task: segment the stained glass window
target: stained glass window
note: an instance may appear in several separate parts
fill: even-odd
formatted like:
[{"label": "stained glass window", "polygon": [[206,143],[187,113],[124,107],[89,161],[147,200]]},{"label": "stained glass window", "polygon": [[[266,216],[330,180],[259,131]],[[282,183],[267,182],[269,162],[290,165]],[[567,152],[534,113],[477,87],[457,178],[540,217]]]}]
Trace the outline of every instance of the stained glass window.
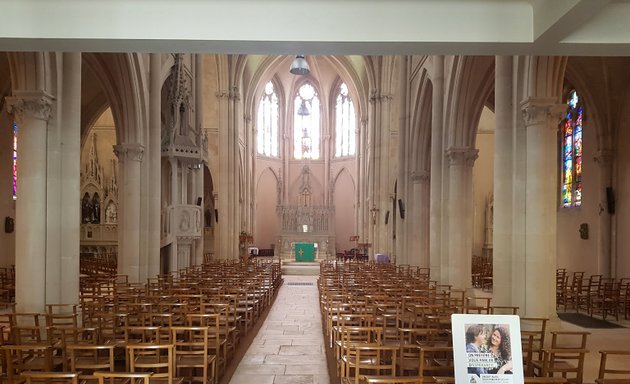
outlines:
[{"label": "stained glass window", "polygon": [[270,80],[266,85],[261,100],[259,104],[257,120],[257,153],[263,155],[277,157],[279,150],[278,151],[279,136],[278,132],[279,126],[279,112],[278,99],[273,84]]},{"label": "stained glass window", "polygon": [[353,103],[349,95],[347,85],[343,82],[339,88],[339,92],[336,99],[335,130],[335,157],[351,156],[355,154],[356,150],[355,119],[355,113]]},{"label": "stained glass window", "polygon": [[13,131],[13,160],[12,164],[13,186],[13,199],[16,200],[17,198],[17,138],[18,128],[16,123],[14,122],[12,127]]},{"label": "stained glass window", "polygon": [[576,91],[571,91],[568,98],[567,105],[567,112],[562,124],[562,189],[561,191],[563,207],[577,207],[582,205],[582,168],[583,146],[582,138],[583,130],[583,109],[578,95]]},{"label": "stained glass window", "polygon": [[294,101],[294,159],[318,159],[320,155],[320,102],[315,88],[310,84],[304,84],[299,89]]}]

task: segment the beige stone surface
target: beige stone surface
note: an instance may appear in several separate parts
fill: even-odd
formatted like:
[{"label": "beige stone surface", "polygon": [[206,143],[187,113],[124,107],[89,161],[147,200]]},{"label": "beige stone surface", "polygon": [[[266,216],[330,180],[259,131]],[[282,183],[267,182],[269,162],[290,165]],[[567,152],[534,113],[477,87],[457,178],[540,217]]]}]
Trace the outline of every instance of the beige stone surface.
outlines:
[{"label": "beige stone surface", "polygon": [[[273,306],[259,332],[237,368],[230,382],[232,384],[248,383],[299,384],[330,384],[327,369],[317,287],[316,282],[317,276],[300,276],[284,275],[285,281],[278,294]],[[292,283],[310,283],[313,285],[292,285]]]}]

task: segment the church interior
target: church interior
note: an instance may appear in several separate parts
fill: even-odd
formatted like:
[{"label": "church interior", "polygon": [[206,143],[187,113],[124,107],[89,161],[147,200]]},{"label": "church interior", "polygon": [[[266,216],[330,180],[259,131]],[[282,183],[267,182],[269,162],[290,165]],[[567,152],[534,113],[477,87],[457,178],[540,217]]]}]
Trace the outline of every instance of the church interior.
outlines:
[{"label": "church interior", "polygon": [[[350,324],[379,328],[385,355],[388,337],[399,343],[391,376],[442,377],[429,382],[452,382],[453,370],[432,372],[428,366],[405,368],[404,358],[423,361],[423,347],[405,348],[407,344],[449,343],[451,364],[454,345],[444,338],[452,313],[518,314],[521,318],[523,367],[524,376],[553,376],[556,336],[578,333],[589,341],[575,347],[577,376],[566,382],[587,383],[603,377],[603,357],[627,363],[630,351],[617,355],[599,352],[624,349],[630,333],[630,241],[623,234],[630,230],[630,178],[624,171],[630,156],[622,147],[630,137],[630,37],[624,24],[630,14],[628,0],[403,1],[344,2],[260,2],[183,0],[178,7],[157,2],[147,15],[137,3],[70,6],[66,1],[5,3],[11,17],[0,29],[0,173],[0,215],[6,219],[0,236],[0,295],[4,377],[25,377],[14,359],[19,344],[38,327],[59,372],[80,371],[54,341],[66,338],[54,333],[68,317],[75,336],[97,344],[122,345],[128,355],[148,353],[123,345],[131,338],[172,347],[156,355],[176,354],[180,338],[200,338],[188,327],[204,325],[217,345],[204,348],[211,361],[196,367],[165,367],[164,378],[241,383],[256,377],[268,383],[353,381],[397,383],[362,377],[362,367],[344,359],[342,320],[370,307],[375,318]],[[282,360],[283,352],[323,357],[312,369]],[[319,276],[296,276],[286,271],[315,266]],[[594,322],[577,326],[565,317],[578,314]],[[435,329],[429,334],[404,334],[411,329]],[[111,373],[133,369],[111,363]],[[75,24],[76,19],[93,20],[93,26]],[[310,311],[305,320],[290,314]],[[618,328],[597,328],[596,322]]]}]

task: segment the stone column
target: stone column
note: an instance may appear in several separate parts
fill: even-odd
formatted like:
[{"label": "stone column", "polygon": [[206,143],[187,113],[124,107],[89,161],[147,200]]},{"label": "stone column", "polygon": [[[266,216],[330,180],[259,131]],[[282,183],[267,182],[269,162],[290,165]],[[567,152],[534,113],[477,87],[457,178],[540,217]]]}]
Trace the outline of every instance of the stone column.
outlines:
[{"label": "stone column", "polygon": [[612,233],[611,226],[611,215],[608,210],[608,205],[607,188],[612,187],[612,166],[613,155],[611,150],[600,150],[596,155],[594,160],[600,166],[598,194],[599,204],[599,231],[597,235],[597,244],[598,272],[605,277],[612,277],[616,276],[616,267],[612,261],[611,242]]},{"label": "stone column", "polygon": [[431,142],[430,195],[430,266],[432,278],[440,282],[446,282],[447,274],[442,272],[442,259],[445,258],[445,253],[442,247],[442,237],[443,213],[442,209],[443,199],[442,193],[443,175],[444,146],[443,141],[444,122],[443,118],[444,114],[444,56],[433,56],[433,72],[431,77],[433,86],[432,103]]},{"label": "stone column", "polygon": [[478,149],[453,147],[446,150],[449,161],[449,193],[447,214],[448,218],[448,231],[451,235],[448,244],[448,280],[454,289],[470,289],[472,285],[471,273],[472,247],[473,240],[472,235],[472,168],[478,155]]},{"label": "stone column", "polygon": [[150,55],[150,83],[149,106],[149,138],[148,159],[150,192],[148,195],[149,215],[148,244],[147,277],[154,277],[160,273],[160,241],[161,234],[160,230],[161,212],[161,90],[162,86],[161,77],[161,54],[154,53]]},{"label": "stone column", "polygon": [[557,255],[557,200],[558,192],[557,171],[558,151],[557,138],[558,124],[565,110],[565,106],[556,103],[554,99],[546,98],[529,98],[520,103],[527,131],[526,210],[526,235],[525,270],[521,272],[527,277],[526,287],[515,287],[523,296],[524,308],[520,308],[519,312],[522,316],[556,318],[555,285],[555,275]]},{"label": "stone column", "polygon": [[63,77],[61,121],[61,204],[61,250],[59,268],[60,268],[59,295],[56,302],[74,304],[79,302],[79,279],[80,211],[80,167],[81,147],[81,53],[63,53]]},{"label": "stone column", "polygon": [[513,177],[513,148],[514,138],[512,90],[513,86],[512,72],[513,62],[512,56],[495,56],[495,113],[496,121],[494,151],[494,195],[493,232],[493,300],[499,305],[510,305],[512,298],[512,225],[513,210],[512,205]]},{"label": "stone column", "polygon": [[[414,145],[409,140],[408,130],[409,117],[407,91],[408,83],[408,56],[401,56],[399,66],[399,92],[400,96],[399,111],[398,145],[398,155],[397,198],[403,202],[403,206],[409,204],[410,197],[407,192],[407,179],[409,176],[409,146]],[[395,203],[399,211],[394,220],[400,220],[397,229],[395,246],[398,264],[410,264],[410,256],[411,249],[417,250],[413,248],[409,249],[407,246],[407,239],[414,229],[408,225],[410,220],[406,220],[402,218],[404,213],[396,200]]]},{"label": "stone column", "polygon": [[429,260],[430,240],[429,236],[430,206],[429,202],[430,198],[430,192],[429,188],[430,174],[426,171],[412,172],[411,179],[412,195],[409,200],[409,206],[406,220],[409,220],[409,228],[413,229],[413,233],[408,233],[409,245],[407,249],[409,253],[408,262],[414,266],[429,267]]},{"label": "stone column", "polygon": [[123,143],[114,147],[114,151],[118,158],[121,170],[121,181],[119,191],[119,196],[122,195],[122,208],[119,212],[118,222],[119,227],[118,234],[119,238],[118,255],[118,273],[128,275],[129,282],[140,282],[140,182],[141,178],[140,171],[140,167],[144,152],[144,147],[137,143]]},{"label": "stone column", "polygon": [[178,240],[177,242],[175,223],[175,207],[182,204],[182,201],[179,192],[180,188],[179,187],[180,181],[179,172],[180,172],[178,159],[170,156],[169,161],[171,172],[171,208],[167,216],[169,221],[170,235],[172,236],[172,240],[169,253],[168,272],[176,271],[177,269]]},{"label": "stone column", "polygon": [[45,310],[46,253],[45,249],[46,229],[46,218],[42,216],[46,213],[46,182],[47,124],[52,115],[53,96],[41,91],[23,91],[15,90],[12,97],[6,98],[8,112],[13,115],[18,127],[18,167],[15,236],[16,294],[17,312],[41,312]]},{"label": "stone column", "polygon": [[[196,73],[195,82],[195,118],[197,129],[199,133],[198,142],[201,145],[207,145],[207,140],[204,139],[205,135],[203,120],[203,94],[204,58],[203,54],[195,54],[195,69]],[[205,163],[201,163],[200,168],[196,170],[195,174],[196,196],[201,198],[201,237],[195,241],[195,245],[194,264],[200,265],[203,264],[204,236],[204,209],[205,205],[204,182],[204,173]],[[201,148],[202,154],[209,150],[207,148]]]}]

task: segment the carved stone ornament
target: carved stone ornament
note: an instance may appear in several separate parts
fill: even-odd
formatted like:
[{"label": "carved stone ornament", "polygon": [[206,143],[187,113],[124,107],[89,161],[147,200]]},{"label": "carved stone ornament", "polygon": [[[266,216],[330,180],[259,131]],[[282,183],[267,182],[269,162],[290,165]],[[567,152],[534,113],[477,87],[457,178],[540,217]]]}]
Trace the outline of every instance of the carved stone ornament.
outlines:
[{"label": "carved stone ornament", "polygon": [[449,160],[449,166],[465,165],[466,166],[472,167],[475,161],[478,157],[478,150],[469,148],[451,148],[446,151],[446,154]]},{"label": "carved stone ornament", "polygon": [[543,125],[548,126],[551,128],[557,129],[560,122],[565,115],[566,111],[566,105],[557,103],[554,99],[544,98],[531,98],[524,100],[521,104],[521,108],[524,121],[526,126]]},{"label": "carved stone ornament", "polygon": [[28,117],[41,120],[48,121],[52,116],[53,97],[45,92],[39,91],[15,91],[13,96],[6,97],[7,109],[8,113],[12,115],[18,124],[24,122],[24,117]]},{"label": "carved stone ornament", "polygon": [[611,165],[614,157],[613,152],[612,150],[605,149],[603,150],[599,150],[593,158],[596,163],[603,167],[607,167]]},{"label": "carved stone ornament", "polygon": [[125,143],[114,146],[114,152],[118,158],[122,160],[127,159],[136,161],[141,162],[143,158],[144,148],[141,144],[133,143]]},{"label": "carved stone ornament", "polygon": [[420,183],[425,184],[429,182],[430,180],[430,172],[426,171],[415,171],[411,173],[411,181],[414,183]]}]

